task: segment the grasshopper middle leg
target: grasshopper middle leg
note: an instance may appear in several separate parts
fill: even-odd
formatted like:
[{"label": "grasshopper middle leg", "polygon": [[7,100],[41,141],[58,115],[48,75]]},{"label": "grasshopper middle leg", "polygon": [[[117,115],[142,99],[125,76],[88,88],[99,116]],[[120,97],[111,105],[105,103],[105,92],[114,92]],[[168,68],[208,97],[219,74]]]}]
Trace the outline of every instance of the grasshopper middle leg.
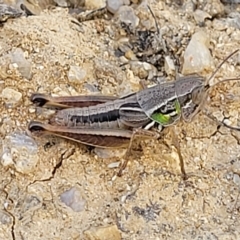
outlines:
[{"label": "grasshopper middle leg", "polygon": [[144,129],[139,128],[134,130],[133,131],[132,136],[131,136],[129,144],[124,158],[124,161],[120,167],[119,171],[117,175],[118,177],[122,176],[123,170],[126,168],[129,161],[129,158],[131,154],[131,150],[133,142],[135,139],[140,137],[142,138],[153,139],[157,139],[161,136],[160,135],[158,132],[154,131],[152,131]]}]

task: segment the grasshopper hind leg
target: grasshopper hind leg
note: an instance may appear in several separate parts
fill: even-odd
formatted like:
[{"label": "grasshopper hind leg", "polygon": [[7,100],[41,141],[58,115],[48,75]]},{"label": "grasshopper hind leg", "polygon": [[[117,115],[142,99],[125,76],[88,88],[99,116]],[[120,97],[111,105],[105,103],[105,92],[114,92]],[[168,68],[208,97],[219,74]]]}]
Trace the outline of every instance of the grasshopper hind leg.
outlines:
[{"label": "grasshopper hind leg", "polygon": [[71,96],[53,97],[45,94],[37,93],[33,93],[30,98],[30,101],[34,103],[36,106],[41,107],[51,108],[59,110],[74,107],[87,107],[92,106],[110,101],[116,100],[118,98],[111,96],[98,95],[80,96]]},{"label": "grasshopper hind leg", "polygon": [[48,100],[46,95],[42,94],[32,94],[30,98],[30,101],[37,105],[37,106],[41,107],[45,105],[49,100]]},{"label": "grasshopper hind leg", "polygon": [[45,130],[43,124],[39,122],[35,121],[31,121],[28,126],[28,130],[31,132],[35,132],[37,133],[41,132]]}]

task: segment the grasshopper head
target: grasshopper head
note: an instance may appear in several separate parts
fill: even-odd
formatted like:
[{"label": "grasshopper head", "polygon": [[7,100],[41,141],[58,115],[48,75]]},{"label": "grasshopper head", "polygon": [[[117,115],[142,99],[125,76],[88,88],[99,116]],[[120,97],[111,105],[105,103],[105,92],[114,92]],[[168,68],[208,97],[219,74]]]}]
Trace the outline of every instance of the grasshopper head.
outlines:
[{"label": "grasshopper head", "polygon": [[181,115],[182,119],[186,122],[190,122],[195,115],[199,112],[200,108],[202,105],[207,94],[206,89],[204,85],[204,78],[200,76],[196,75],[188,75],[190,76],[185,76],[180,78],[176,83],[176,95],[177,93],[179,103],[181,107]]},{"label": "grasshopper head", "polygon": [[182,92],[183,93],[179,92],[176,94],[179,96],[179,100],[181,108],[181,112],[183,120],[187,122],[190,122],[193,118],[201,109],[206,101],[208,96],[208,92],[215,86],[223,82],[230,81],[235,80],[233,81],[240,80],[238,76],[238,78],[234,78],[222,80],[211,86],[209,84],[210,80],[213,79],[216,74],[223,64],[231,57],[238,52],[239,52],[239,48],[232,53],[223,61],[220,64],[212,74],[207,80],[204,84],[203,80],[201,83],[199,80],[202,80],[198,77],[193,75],[193,80],[195,81],[191,81],[191,79],[186,79],[186,83],[184,80],[183,82],[179,88]]}]

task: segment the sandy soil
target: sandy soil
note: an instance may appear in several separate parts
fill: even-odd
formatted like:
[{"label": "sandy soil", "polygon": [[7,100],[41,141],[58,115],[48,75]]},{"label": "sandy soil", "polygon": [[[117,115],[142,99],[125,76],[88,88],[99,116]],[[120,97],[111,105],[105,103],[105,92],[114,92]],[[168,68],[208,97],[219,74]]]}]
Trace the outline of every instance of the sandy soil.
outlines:
[{"label": "sandy soil", "polygon": [[[240,239],[240,207],[238,198],[240,185],[239,177],[240,171],[240,133],[219,126],[200,113],[192,123],[180,123],[174,128],[178,134],[187,174],[192,177],[185,181],[181,177],[177,152],[171,143],[171,136],[167,132],[162,139],[141,141],[135,144],[131,161],[121,178],[116,177],[117,169],[108,167],[109,163],[117,162],[118,158],[101,159],[90,149],[83,145],[55,138],[37,138],[38,150],[36,164],[26,173],[18,172],[14,166],[0,166],[0,225],[0,239],[140,239]],[[44,119],[48,113],[36,110],[29,100],[30,94],[37,91],[48,94],[66,95],[91,94],[84,83],[97,86],[102,94],[120,95],[124,93],[140,89],[139,78],[134,76],[130,69],[124,70],[120,65],[119,59],[113,54],[116,41],[111,34],[111,21],[102,19],[84,22],[79,26],[73,23],[66,10],[60,8],[41,13],[39,16],[23,17],[7,21],[0,29],[0,90],[10,87],[23,95],[19,105],[9,109],[2,100],[1,109],[1,136],[3,140],[14,131],[26,131],[28,121],[35,119]],[[159,19],[171,16],[168,20],[172,25],[190,24],[193,32],[200,28],[208,33],[211,37],[210,47],[215,66],[234,50],[239,48],[240,31],[236,28],[221,29],[216,27],[216,21],[207,20],[205,26],[199,27],[192,18],[188,18],[177,9],[161,2],[150,5]],[[240,83],[229,82],[216,87],[211,93],[211,101],[207,106],[217,117],[222,112],[236,123],[239,118],[239,103]],[[8,55],[17,48],[22,49],[26,59],[32,63],[31,76],[27,80],[9,61]],[[59,195],[73,187],[77,190],[85,204],[81,212],[76,212],[62,202]],[[218,74],[223,78],[240,76],[240,68],[230,60]],[[80,81],[69,81],[68,77],[69,67],[78,65],[87,72],[86,77]],[[201,75],[209,76],[211,72],[205,72]],[[227,97],[231,92],[233,101]],[[179,58],[181,67],[183,58]]]}]

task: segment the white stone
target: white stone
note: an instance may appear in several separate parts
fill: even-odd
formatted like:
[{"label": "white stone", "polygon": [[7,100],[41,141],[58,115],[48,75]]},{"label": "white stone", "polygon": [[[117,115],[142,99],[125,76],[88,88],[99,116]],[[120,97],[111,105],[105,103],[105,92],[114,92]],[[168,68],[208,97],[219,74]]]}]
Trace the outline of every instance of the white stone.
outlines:
[{"label": "white stone", "polygon": [[107,7],[108,11],[114,14],[115,14],[124,3],[123,4],[123,0],[107,0]]},{"label": "white stone", "polygon": [[88,9],[97,9],[102,8],[106,6],[106,0],[85,0],[85,7]]},{"label": "white stone", "polygon": [[184,62],[182,72],[183,75],[185,75],[193,73],[199,73],[205,70],[209,70],[212,69],[213,65],[213,61],[209,48],[208,49],[209,43],[209,39],[207,33],[203,32],[204,31],[199,31],[193,35],[191,40],[188,45],[184,54]]},{"label": "white stone", "polygon": [[7,106],[7,107],[12,108],[10,107],[14,107],[20,103],[22,99],[22,93],[19,92],[11,88],[7,87],[3,89],[1,96],[3,99],[3,100]]},{"label": "white stone", "polygon": [[7,166],[14,164],[13,163],[13,161],[12,156],[10,152],[4,152],[2,155],[1,160],[1,164],[6,167]]},{"label": "white stone", "polygon": [[15,51],[10,53],[10,56],[12,64],[15,68],[18,68],[18,70],[24,78],[31,79],[32,77],[32,66],[31,61],[26,59],[25,56],[26,55],[21,48],[17,48]]},{"label": "white stone", "polygon": [[129,6],[126,6],[124,5],[120,7],[117,13],[119,21],[131,26],[131,28],[135,29],[139,24],[139,19],[136,15],[133,9]]},{"label": "white stone", "polygon": [[113,168],[118,168],[120,166],[121,162],[119,161],[117,162],[113,162],[109,164],[108,163],[108,168],[112,169]]},{"label": "white stone", "polygon": [[176,70],[175,67],[173,60],[169,57],[171,56],[165,56],[165,62],[164,64],[166,73],[169,75],[174,75]]},{"label": "white stone", "polygon": [[80,83],[78,82],[83,81],[87,74],[85,70],[78,66],[70,66],[69,72],[68,73],[68,77],[69,81],[74,82],[76,82]]},{"label": "white stone", "polygon": [[16,132],[14,133],[10,133],[12,134],[6,136],[2,143],[1,163],[5,166],[14,164],[15,169],[19,172],[24,173],[28,173],[32,171],[37,163],[38,161],[37,149],[37,145],[35,141],[24,133],[20,133]]},{"label": "white stone", "polygon": [[86,203],[86,201],[82,195],[79,189],[75,187],[72,188],[62,193],[60,196],[61,201],[66,204],[66,206],[70,207],[73,211],[78,212],[80,212],[84,210]]}]

